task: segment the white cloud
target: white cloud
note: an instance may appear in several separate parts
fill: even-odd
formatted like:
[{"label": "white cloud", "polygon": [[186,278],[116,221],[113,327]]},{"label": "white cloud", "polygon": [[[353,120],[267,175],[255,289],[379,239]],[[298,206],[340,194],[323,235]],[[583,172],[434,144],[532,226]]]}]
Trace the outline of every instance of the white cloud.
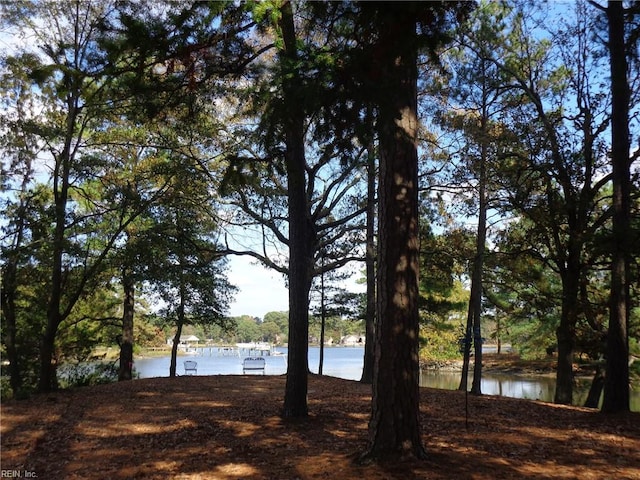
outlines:
[{"label": "white cloud", "polygon": [[288,311],[288,293],[283,276],[277,272],[265,268],[250,257],[244,256],[231,256],[229,264],[229,281],[239,288],[234,301],[230,307],[230,316],[250,315],[256,317],[263,318],[266,313],[273,311]]}]

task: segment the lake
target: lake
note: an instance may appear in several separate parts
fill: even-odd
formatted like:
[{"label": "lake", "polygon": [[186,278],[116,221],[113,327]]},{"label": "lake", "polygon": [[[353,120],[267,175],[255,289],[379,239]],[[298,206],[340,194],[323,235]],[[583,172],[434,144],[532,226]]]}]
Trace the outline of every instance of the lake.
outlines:
[{"label": "lake", "polygon": [[[536,377],[500,374],[483,374],[481,389],[484,394],[553,402],[555,390],[555,379],[551,377]],[[177,368],[178,375],[184,375],[183,361],[194,359],[197,363],[197,375],[242,375],[242,357],[236,355],[220,355],[217,348],[198,349],[199,355],[182,355],[178,357]],[[324,359],[323,374],[351,380],[359,380],[362,374],[364,349],[360,347],[330,347],[324,349]],[[169,375],[170,356],[161,357],[136,358],[134,368],[140,378],[165,377]],[[444,371],[425,370],[421,371],[420,386],[452,390],[457,389],[460,381],[460,373]],[[287,348],[275,348],[276,355],[265,356],[266,364],[265,375],[281,375],[286,373]],[[574,391],[576,405],[583,404],[588,392],[589,382],[581,382]],[[309,347],[309,369],[314,373],[318,373],[319,347]],[[632,391],[631,407],[632,411],[640,411],[640,390]],[[470,374],[469,386],[473,377]]]}]

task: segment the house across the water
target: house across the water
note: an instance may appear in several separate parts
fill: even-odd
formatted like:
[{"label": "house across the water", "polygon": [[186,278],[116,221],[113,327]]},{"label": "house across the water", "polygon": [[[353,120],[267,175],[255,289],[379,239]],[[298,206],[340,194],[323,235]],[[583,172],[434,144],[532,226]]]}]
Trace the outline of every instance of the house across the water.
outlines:
[{"label": "house across the water", "polygon": [[[182,335],[178,345],[178,349],[182,351],[187,352],[192,348],[196,346],[200,341],[198,337],[194,335]],[[167,339],[167,344],[171,346],[173,345],[173,338]]]}]

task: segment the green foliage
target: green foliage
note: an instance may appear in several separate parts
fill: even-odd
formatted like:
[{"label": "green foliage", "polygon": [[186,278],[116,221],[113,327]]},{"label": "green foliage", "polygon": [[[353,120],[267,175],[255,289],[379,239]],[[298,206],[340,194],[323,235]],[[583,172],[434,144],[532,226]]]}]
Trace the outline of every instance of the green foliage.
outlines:
[{"label": "green foliage", "polygon": [[473,238],[465,230],[453,230],[436,236],[424,221],[421,233],[421,244],[420,255],[421,261],[420,292],[421,344],[420,355],[422,360],[448,360],[459,358],[458,341],[460,325],[464,324],[469,297],[469,292],[458,278],[464,276],[473,248]]},{"label": "green foliage", "polygon": [[59,386],[63,389],[98,385],[114,382],[118,380],[118,368],[117,364],[112,362],[106,363],[87,363],[75,363],[67,364],[58,369]]},{"label": "green foliage", "polygon": [[134,352],[143,347],[160,347],[166,345],[166,339],[168,336],[168,329],[166,331],[154,324],[143,320],[145,318],[142,315],[137,317],[136,321],[134,323]]},{"label": "green foliage", "polygon": [[[350,335],[364,336],[365,327],[362,320],[353,320],[336,316],[328,316],[325,320],[325,343],[331,340],[333,344],[338,344],[343,337]],[[321,324],[321,318],[317,315],[310,317],[309,334],[311,343],[318,344],[320,340]]]},{"label": "green foliage", "polygon": [[9,377],[3,374],[4,375],[0,375],[0,400],[3,401],[13,398],[14,394],[12,390],[10,382]]},{"label": "green foliage", "polygon": [[435,235],[429,231],[423,232],[421,239],[421,265],[420,288],[421,298],[420,307],[422,311],[443,318],[447,318],[451,312],[459,312],[465,310],[468,299],[467,294],[463,292],[460,282],[456,280],[465,274],[469,261],[473,254],[473,239],[469,232],[462,230],[452,230],[441,235]]},{"label": "green foliage", "polygon": [[262,340],[273,344],[277,344],[282,343],[283,333],[279,325],[272,321],[264,322],[260,325],[260,335]]},{"label": "green foliage", "polygon": [[268,324],[272,323],[277,325],[279,331],[280,339],[281,343],[286,343],[288,340],[288,312],[269,312],[265,314],[263,319],[263,323]]},{"label": "green foliage", "polygon": [[277,25],[280,20],[282,0],[256,1],[252,0],[247,2],[246,3],[246,7],[252,14],[257,23],[265,23],[268,25]]},{"label": "green foliage", "polygon": [[444,321],[434,316],[421,316],[421,327],[420,331],[421,339],[420,358],[422,362],[447,361],[455,359],[460,359],[459,340],[461,336],[461,331],[464,332],[463,323],[452,321]]},{"label": "green foliage", "polygon": [[102,286],[87,294],[79,300],[74,310],[60,326],[56,343],[57,359],[59,363],[72,362],[81,362],[86,361],[97,346],[112,344],[119,334],[120,321],[119,314],[120,299],[111,288]]},{"label": "green foliage", "polygon": [[432,310],[421,310],[421,344],[420,355],[422,360],[450,360],[460,358],[459,341],[461,335],[460,330],[465,323],[467,306],[469,299],[469,292],[460,281],[454,281],[446,296],[434,296],[433,291],[431,294],[439,308]]},{"label": "green foliage", "polygon": [[262,336],[262,332],[258,323],[257,319],[253,318],[249,316],[244,316],[237,319],[235,335],[238,342],[250,342],[259,340]]},{"label": "green foliage", "polygon": [[[186,327],[183,333],[188,334],[192,333],[203,339],[209,339],[214,342],[223,344],[244,343],[263,341],[278,344],[287,343],[288,312],[269,312],[265,317],[264,321],[247,315],[239,317],[226,318],[223,322],[215,323],[197,323]],[[163,331],[167,338],[173,336],[173,329],[169,323]],[[156,325],[159,320],[155,319]]]},{"label": "green foliage", "polygon": [[509,341],[517,353],[524,359],[537,359],[548,355],[548,351],[554,351],[556,342],[555,337],[555,330],[559,317],[558,315],[555,322],[539,322],[520,319],[518,322],[513,319],[507,319],[507,329],[508,333],[502,338]]},{"label": "green foliage", "polygon": [[227,330],[222,338],[230,343],[239,342],[250,342],[263,341],[278,344],[286,343],[288,339],[288,312],[270,312],[265,315],[263,322],[257,318],[248,316],[244,316],[232,319],[234,325]]}]

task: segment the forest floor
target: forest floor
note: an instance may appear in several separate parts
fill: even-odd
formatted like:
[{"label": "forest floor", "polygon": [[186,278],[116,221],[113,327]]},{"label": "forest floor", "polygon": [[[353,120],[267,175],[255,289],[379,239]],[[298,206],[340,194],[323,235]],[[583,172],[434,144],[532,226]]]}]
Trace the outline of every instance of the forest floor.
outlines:
[{"label": "forest floor", "polygon": [[[309,417],[302,420],[284,420],[280,417],[286,377],[251,375],[245,376],[197,376],[147,379],[64,391],[2,403],[0,420],[2,476],[13,471],[27,477],[51,480],[156,479],[272,479],[276,480],[310,479],[406,480],[415,479],[640,479],[640,413],[606,415],[590,409],[555,405],[536,401],[489,396],[473,396],[457,391],[421,388],[421,426],[427,459],[363,465],[356,461],[366,447],[371,397],[370,386],[347,380],[310,375],[308,393]],[[517,363],[506,368],[520,368]]]}]

